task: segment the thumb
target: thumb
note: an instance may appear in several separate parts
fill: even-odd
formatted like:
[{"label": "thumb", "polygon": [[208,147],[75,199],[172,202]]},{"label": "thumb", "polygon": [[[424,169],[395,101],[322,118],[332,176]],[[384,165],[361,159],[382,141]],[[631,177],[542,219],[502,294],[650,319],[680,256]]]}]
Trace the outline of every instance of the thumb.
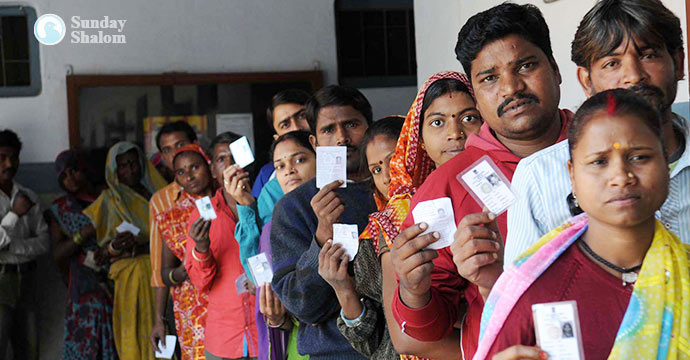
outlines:
[{"label": "thumb", "polygon": [[491,222],[485,223],[485,226],[489,229],[493,231],[501,237],[501,242],[503,241],[502,236],[499,227],[497,223],[497,215],[489,211],[488,208],[484,207],[483,210],[486,214],[490,221]]}]

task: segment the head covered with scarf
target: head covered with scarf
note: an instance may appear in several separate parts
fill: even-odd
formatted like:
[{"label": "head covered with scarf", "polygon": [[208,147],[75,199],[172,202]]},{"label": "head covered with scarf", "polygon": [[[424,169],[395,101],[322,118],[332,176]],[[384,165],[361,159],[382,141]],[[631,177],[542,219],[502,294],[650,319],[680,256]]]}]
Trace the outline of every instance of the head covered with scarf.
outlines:
[{"label": "head covered with scarf", "polygon": [[131,223],[141,230],[147,237],[149,233],[148,206],[148,199],[144,198],[132,188],[120,182],[117,173],[117,156],[124,154],[135,148],[141,171],[140,183],[151,195],[166,185],[165,181],[157,171],[153,165],[145,156],[142,150],[134,144],[129,142],[118,142],[110,148],[106,160],[105,176],[108,189],[104,190],[96,201],[83,211],[90,219],[96,228],[99,245],[113,239],[117,233],[116,227],[124,221]]},{"label": "head covered with scarf", "polygon": [[359,239],[369,238],[374,240],[373,242],[378,252],[378,239],[380,234],[389,246],[398,234],[402,223],[410,211],[410,200],[418,188],[435,168],[434,162],[422,146],[420,130],[421,126],[422,109],[425,95],[429,87],[435,82],[442,79],[454,79],[462,82],[469,89],[470,95],[474,100],[474,95],[471,84],[465,75],[452,71],[444,71],[435,74],[425,81],[418,93],[407,115],[394,153],[390,163],[391,181],[389,188],[389,195],[390,199],[386,205],[377,212],[370,215],[367,227]]}]

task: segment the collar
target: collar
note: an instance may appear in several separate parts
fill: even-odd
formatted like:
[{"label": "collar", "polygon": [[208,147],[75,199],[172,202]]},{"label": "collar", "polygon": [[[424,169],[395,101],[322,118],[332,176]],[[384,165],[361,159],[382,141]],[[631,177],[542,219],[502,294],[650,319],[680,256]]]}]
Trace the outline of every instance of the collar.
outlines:
[{"label": "collar", "polygon": [[683,153],[679,159],[676,165],[671,174],[671,179],[678,174],[684,169],[690,166],[690,123],[684,118],[678,114],[674,113],[673,120],[674,129],[679,131],[684,137],[685,145],[685,149]]}]

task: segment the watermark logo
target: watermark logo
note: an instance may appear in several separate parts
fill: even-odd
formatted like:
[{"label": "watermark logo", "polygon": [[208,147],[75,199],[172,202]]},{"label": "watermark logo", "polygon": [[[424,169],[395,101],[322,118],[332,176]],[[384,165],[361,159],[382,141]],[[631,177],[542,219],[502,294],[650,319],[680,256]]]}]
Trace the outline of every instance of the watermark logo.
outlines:
[{"label": "watermark logo", "polygon": [[39,42],[45,45],[54,45],[60,43],[63,39],[66,33],[66,27],[64,22],[60,16],[53,14],[44,14],[37,19],[34,26],[34,34]]}]

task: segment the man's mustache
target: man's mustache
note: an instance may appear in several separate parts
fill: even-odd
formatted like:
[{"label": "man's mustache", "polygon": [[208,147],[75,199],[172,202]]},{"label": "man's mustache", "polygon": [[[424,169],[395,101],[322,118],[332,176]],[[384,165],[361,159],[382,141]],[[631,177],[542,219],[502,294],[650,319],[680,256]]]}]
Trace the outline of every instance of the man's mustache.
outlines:
[{"label": "man's mustache", "polygon": [[501,117],[504,113],[505,107],[509,105],[511,103],[517,100],[524,99],[532,100],[536,103],[540,103],[539,99],[536,95],[527,93],[519,93],[514,96],[515,97],[510,97],[505,100],[497,109],[497,113],[498,117]]},{"label": "man's mustache", "polygon": [[638,94],[645,98],[652,97],[664,98],[664,92],[659,88],[655,86],[651,85],[636,85],[629,88],[628,89]]}]

